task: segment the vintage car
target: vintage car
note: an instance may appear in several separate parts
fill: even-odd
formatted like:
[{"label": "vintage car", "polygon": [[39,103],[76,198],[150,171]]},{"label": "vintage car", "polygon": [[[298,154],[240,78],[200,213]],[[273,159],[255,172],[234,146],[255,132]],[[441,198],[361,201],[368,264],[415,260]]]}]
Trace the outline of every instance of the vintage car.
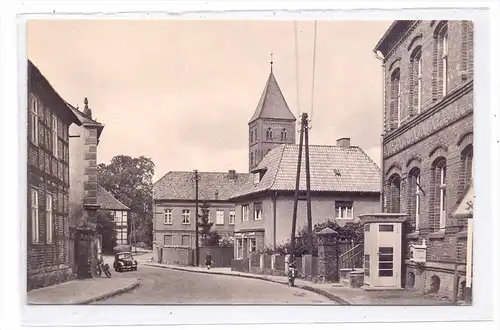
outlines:
[{"label": "vintage car", "polygon": [[113,269],[114,267],[115,271],[120,272],[124,270],[137,270],[138,262],[133,258],[132,253],[128,252],[120,252],[115,254],[115,260],[113,264]]}]

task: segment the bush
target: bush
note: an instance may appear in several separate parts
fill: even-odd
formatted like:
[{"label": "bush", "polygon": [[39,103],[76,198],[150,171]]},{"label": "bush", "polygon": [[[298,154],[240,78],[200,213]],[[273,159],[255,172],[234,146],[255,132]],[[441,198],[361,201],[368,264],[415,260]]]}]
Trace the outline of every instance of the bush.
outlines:
[{"label": "bush", "polygon": [[115,225],[112,215],[104,211],[100,210],[97,213],[97,225],[96,229],[97,233],[101,236],[102,247],[102,254],[111,254],[113,250],[116,245],[116,234]]},{"label": "bush", "polygon": [[117,245],[119,246],[114,247],[113,251],[116,253],[123,252],[131,252],[132,248],[132,246],[130,245]]}]

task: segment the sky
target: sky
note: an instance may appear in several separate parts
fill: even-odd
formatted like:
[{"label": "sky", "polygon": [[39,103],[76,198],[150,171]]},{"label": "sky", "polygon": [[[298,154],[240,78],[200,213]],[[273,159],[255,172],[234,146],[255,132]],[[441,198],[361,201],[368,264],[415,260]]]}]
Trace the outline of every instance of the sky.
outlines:
[{"label": "sky", "polygon": [[[380,166],[380,139],[382,120],[383,95],[381,62],[376,58],[373,49],[392,22],[386,21],[317,21],[314,97],[312,96],[314,45],[314,21],[214,20],[151,20],[121,20],[63,19],[57,20],[33,20],[28,22],[27,41],[28,57],[41,71],[51,84],[66,101],[83,109],[83,98],[88,97],[94,118],[105,125],[98,149],[98,163],[109,163],[113,156],[122,154],[134,157],[147,156],[156,164],[155,181],[169,171],[227,171],[232,168],[240,172],[248,172],[248,121],[254,112],[270,72],[270,59],[273,52],[273,72],[292,112],[299,118],[299,112],[307,112],[311,118],[310,145],[334,145],[339,137],[350,137],[352,145],[360,146]],[[295,41],[295,23],[297,28],[297,49]]]}]

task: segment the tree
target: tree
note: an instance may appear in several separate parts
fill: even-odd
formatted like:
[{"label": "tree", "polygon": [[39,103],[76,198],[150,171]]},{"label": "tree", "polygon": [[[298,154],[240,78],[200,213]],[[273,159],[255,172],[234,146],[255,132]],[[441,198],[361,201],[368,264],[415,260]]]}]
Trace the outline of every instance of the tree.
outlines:
[{"label": "tree", "polygon": [[96,229],[97,233],[101,236],[102,248],[102,254],[113,254],[113,250],[116,245],[116,235],[115,224],[112,215],[100,209],[97,213],[97,224]]},{"label": "tree", "polygon": [[138,242],[143,242],[151,246],[152,242],[152,228],[153,212],[152,208],[153,178],[155,166],[151,159],[143,156],[136,158],[124,155],[119,155],[112,158],[110,164],[99,164],[97,168],[98,183],[105,189],[111,193],[119,200],[130,208],[128,220],[128,236],[130,236],[132,228],[131,218],[135,218],[136,237]]},{"label": "tree", "polygon": [[214,246],[212,245],[206,245],[211,243],[214,239],[213,235],[209,232],[212,227],[214,222],[210,222],[209,212],[210,210],[210,203],[206,202],[205,202],[201,205],[200,209],[201,213],[198,217],[199,218],[198,223],[199,230],[201,230],[200,234],[201,236],[201,245],[204,246]]}]

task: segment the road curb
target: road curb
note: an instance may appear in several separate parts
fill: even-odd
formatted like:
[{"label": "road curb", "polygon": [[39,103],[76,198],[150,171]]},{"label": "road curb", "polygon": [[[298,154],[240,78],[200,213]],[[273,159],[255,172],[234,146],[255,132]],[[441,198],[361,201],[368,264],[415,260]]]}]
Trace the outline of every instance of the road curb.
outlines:
[{"label": "road curb", "polygon": [[105,300],[130,291],[140,286],[142,284],[141,283],[140,279],[135,279],[137,280],[133,283],[123,288],[94,297],[79,301],[74,304],[78,305],[82,305],[89,304],[100,301]]},{"label": "road curb", "polygon": [[[280,282],[264,276],[264,277],[253,276],[239,273],[229,273],[213,271],[208,272],[191,269],[188,269],[180,267],[167,267],[148,263],[143,264],[152,267],[168,269],[190,272],[195,273],[199,273],[217,275],[222,275],[262,280],[274,283],[288,286],[288,282]],[[322,295],[327,298],[331,300],[336,302],[341,305],[351,305],[350,303],[342,298],[327,291],[321,289],[306,285],[295,285],[295,287],[308,291]]]}]

